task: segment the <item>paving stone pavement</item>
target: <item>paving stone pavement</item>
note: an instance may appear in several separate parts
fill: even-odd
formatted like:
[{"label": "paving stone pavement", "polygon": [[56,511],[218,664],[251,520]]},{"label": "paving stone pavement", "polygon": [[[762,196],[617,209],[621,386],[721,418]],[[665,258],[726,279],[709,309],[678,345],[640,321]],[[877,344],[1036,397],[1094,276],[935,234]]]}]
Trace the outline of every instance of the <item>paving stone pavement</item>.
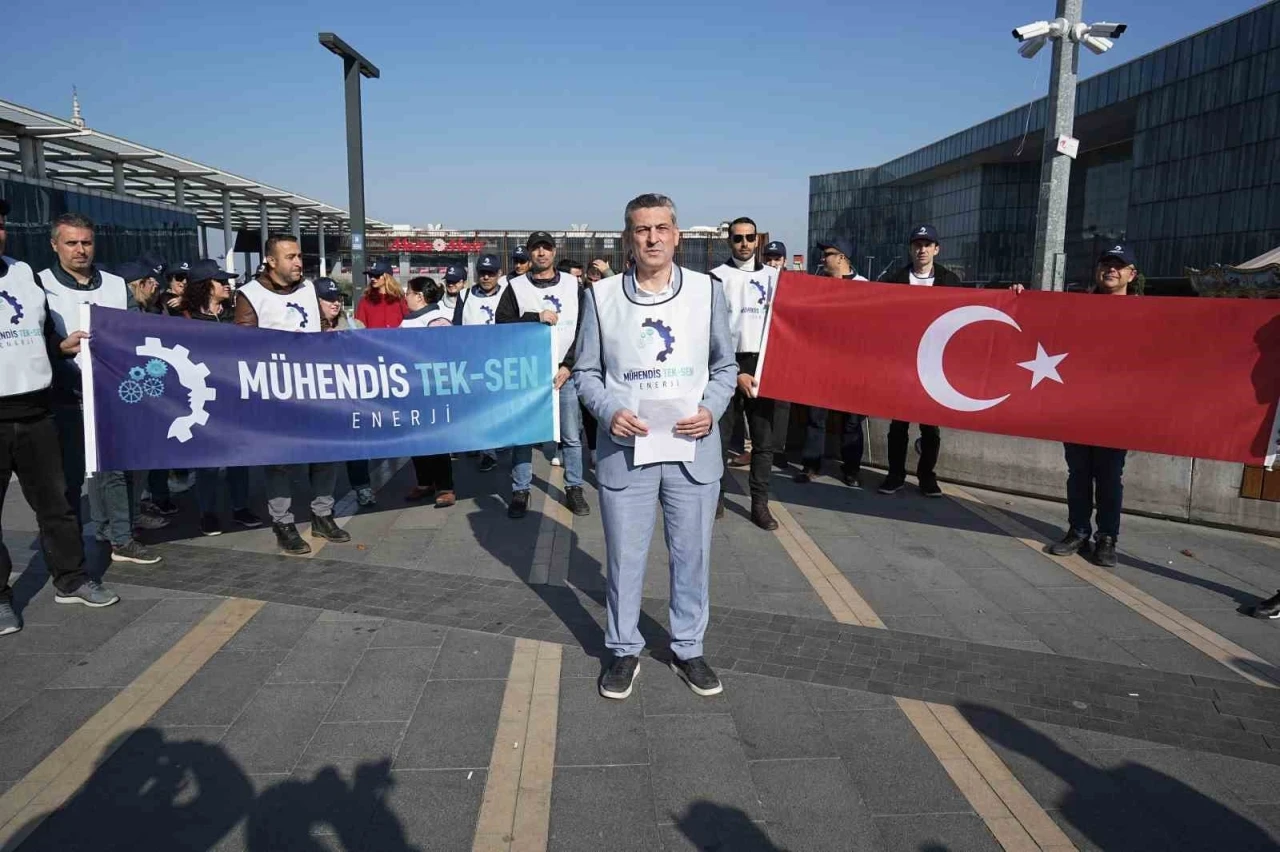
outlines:
[{"label": "paving stone pavement", "polygon": [[[378,508],[346,519],[354,543],[327,546],[312,560],[277,557],[259,531],[193,539],[189,507],[168,537],[163,567],[110,565],[107,576],[125,600],[101,612],[54,605],[21,500],[7,499],[5,542],[23,572],[14,579],[27,629],[0,642],[0,796],[229,596],[268,601],[144,726],[130,733],[79,792],[41,824],[20,849],[471,849],[518,638],[563,643],[547,849],[996,850],[1001,847],[893,699],[913,697],[956,707],[1079,849],[1280,849],[1280,691],[1254,686],[951,502],[853,492],[823,479],[804,489],[777,478],[776,490],[806,531],[890,626],[885,630],[835,624],[775,537],[749,526],[740,496],[717,532],[708,656],[724,675],[725,695],[695,698],[656,655],[645,660],[630,701],[606,702],[594,692],[602,648],[599,514],[575,521],[568,587],[527,586],[539,527],[536,513],[517,525],[504,518],[502,471],[482,477],[458,460],[461,503],[447,513],[401,502],[409,473],[402,467],[380,491]],[[1234,607],[1280,582],[1280,550],[1251,536],[1126,517],[1119,575],[1274,663],[1280,658],[1274,625],[1240,618]],[[643,627],[659,652],[665,637],[665,554],[658,528],[650,558]],[[1055,505],[984,493],[1028,526],[1054,533]]]}]

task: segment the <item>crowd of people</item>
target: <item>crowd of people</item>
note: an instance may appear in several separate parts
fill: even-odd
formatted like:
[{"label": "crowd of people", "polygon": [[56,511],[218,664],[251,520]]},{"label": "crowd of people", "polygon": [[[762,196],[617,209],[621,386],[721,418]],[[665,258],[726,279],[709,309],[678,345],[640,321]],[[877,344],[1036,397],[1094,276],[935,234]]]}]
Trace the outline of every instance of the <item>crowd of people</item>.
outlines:
[{"label": "crowd of people", "polygon": [[[698,695],[715,695],[723,687],[701,652],[708,617],[711,529],[723,512],[729,465],[748,467],[752,522],[768,531],[779,526],[769,507],[772,468],[785,469],[790,403],[761,397],[756,373],[768,315],[787,256],[781,241],[763,245],[755,222],[744,215],[730,223],[726,260],[705,274],[674,263],[680,237],[675,203],[663,195],[641,195],[624,210],[628,266],[619,274],[604,260],[559,259],[553,234],[535,230],[507,261],[488,253],[478,258],[472,285],[466,267],[451,266],[441,282],[422,275],[400,284],[391,265],[375,262],[353,317],[346,316],[343,290],[332,278],[305,278],[301,246],[294,235],[273,235],[264,246],[262,268],[252,280],[233,291],[234,276],[210,259],[176,263],[148,255],[106,271],[95,263],[94,224],[79,213],[63,214],[50,225],[55,262],[37,274],[26,263],[3,256],[7,207],[0,199],[0,289],[23,307],[10,317],[15,333],[4,340],[0,396],[0,483],[15,475],[36,517],[57,602],[105,608],[120,598],[86,572],[81,497],[86,493],[90,526],[115,561],[154,565],[164,558],[138,538],[171,522],[175,494],[193,486],[203,535],[221,534],[223,491],[232,524],[250,530],[265,522],[249,508],[249,468],[100,472],[86,478],[80,367],[80,307],[85,304],[300,333],[350,332],[361,329],[540,323],[557,328],[554,379],[560,427],[554,463],[564,469],[564,504],[574,515],[588,515],[585,475],[594,466],[607,552],[607,646],[615,655],[598,682],[601,695],[619,700],[630,695],[643,642],[638,627],[644,571],[657,508],[662,507],[671,564],[671,666]],[[1125,450],[1067,444],[1069,531],[1049,549],[1056,555],[1086,554],[1101,566],[1113,566],[1120,521]],[[306,477],[311,489],[309,536],[340,544],[351,538],[333,518],[338,463],[264,466],[267,513],[281,553],[305,556],[312,547],[298,530],[292,504],[295,477]],[[635,440],[650,431],[640,412],[680,397],[689,411],[667,428],[695,444],[690,458],[635,465]],[[959,286],[959,277],[936,260],[942,244],[935,228],[922,224],[908,234],[910,263],[884,276],[886,282],[916,286]],[[478,449],[478,471],[493,472],[503,451],[510,454],[509,518],[520,519],[529,512],[535,446]],[[416,483],[405,497],[446,509],[458,501],[450,454],[413,458]],[[843,411],[839,435],[842,483],[861,489],[865,416]],[[1097,259],[1094,293],[1126,296],[1138,270],[1135,258],[1121,245]],[[810,483],[821,473],[831,411],[809,407],[797,483]],[[910,424],[894,420],[889,427],[888,470],[877,489],[891,495],[905,487]],[[935,472],[942,444],[938,427],[921,423],[916,480],[924,496],[942,496]],[[643,381],[654,359],[638,329],[641,318],[682,343],[666,353],[677,383]],[[824,276],[860,281],[849,242],[819,243]],[[22,629],[7,581],[13,565],[6,550],[0,552],[0,636]],[[347,477],[361,507],[376,504],[368,459],[346,462]],[[729,436],[740,430],[750,439],[750,451],[729,452]],[[1279,595],[1256,608],[1261,617],[1280,617]]]}]

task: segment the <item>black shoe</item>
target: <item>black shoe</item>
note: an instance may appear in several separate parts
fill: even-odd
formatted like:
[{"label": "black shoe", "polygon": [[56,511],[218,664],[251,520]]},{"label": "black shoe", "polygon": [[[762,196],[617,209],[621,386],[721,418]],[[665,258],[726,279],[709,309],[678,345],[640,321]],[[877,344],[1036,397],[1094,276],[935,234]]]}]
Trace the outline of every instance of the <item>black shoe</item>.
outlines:
[{"label": "black shoe", "polygon": [[859,473],[842,473],[841,480],[845,485],[856,490],[861,490],[862,486]]},{"label": "black shoe", "polygon": [[124,562],[147,565],[154,565],[164,560],[162,556],[134,539],[131,539],[123,545],[111,545],[111,562]]},{"label": "black shoe", "polygon": [[585,516],[590,514],[590,508],[586,500],[581,486],[568,486],[565,491],[565,505],[575,516]]},{"label": "black shoe", "polygon": [[919,486],[923,495],[927,497],[938,498],[944,496],[935,475],[931,474],[923,474],[918,476]]},{"label": "black shoe", "polygon": [[299,534],[295,524],[291,523],[286,524],[278,523],[273,523],[272,528],[277,540],[278,547],[285,553],[291,555],[304,555],[310,553],[312,548]]},{"label": "black shoe", "polygon": [[483,456],[480,461],[478,467],[479,472],[486,473],[495,469],[497,465],[496,459],[489,456]]},{"label": "black shoe", "polygon": [[775,454],[773,462],[773,466],[779,470],[784,472],[790,469],[790,464],[787,458],[783,455],[779,454]]},{"label": "black shoe", "polygon": [[723,490],[718,494],[718,498],[715,513],[715,519],[718,520],[724,517],[726,510],[726,505]]},{"label": "black shoe", "polygon": [[758,527],[767,531],[775,531],[779,526],[778,522],[771,513],[767,501],[753,501],[751,511],[751,520]]},{"label": "black shoe", "polygon": [[819,475],[819,470],[805,467],[802,470],[793,476],[793,482],[800,484],[806,484],[810,482]]},{"label": "black shoe", "polygon": [[234,510],[232,514],[232,520],[237,524],[246,528],[257,528],[263,526],[263,521],[255,514],[246,508]]},{"label": "black shoe", "polygon": [[221,535],[222,531],[219,520],[216,514],[210,513],[206,513],[202,515],[200,522],[200,531],[203,536],[214,536]]},{"label": "black shoe", "polygon": [[878,488],[879,493],[888,495],[896,493],[904,487],[906,479],[904,474],[891,473],[887,475]]},{"label": "black shoe", "polygon": [[171,516],[177,514],[179,510],[175,503],[170,499],[164,499],[160,500],[151,500],[143,501],[140,505],[140,510],[146,513],[163,516]]},{"label": "black shoe", "polygon": [[312,512],[311,521],[311,535],[336,543],[350,542],[351,535],[338,526],[332,515],[317,515]]},{"label": "black shoe", "polygon": [[1049,548],[1049,553],[1056,556],[1068,556],[1083,552],[1087,552],[1089,548],[1089,540],[1087,536],[1082,536],[1073,530],[1068,532],[1062,540],[1053,544]]},{"label": "black shoe", "polygon": [[509,518],[514,519],[523,518],[527,514],[530,496],[530,491],[513,491],[508,508],[507,514]]},{"label": "black shoe", "polygon": [[671,664],[672,668],[686,683],[695,694],[705,697],[709,697],[719,694],[724,690],[718,677],[703,657],[699,656],[688,660],[683,660],[673,657]]},{"label": "black shoe", "polygon": [[1258,619],[1280,619],[1280,590],[1276,595],[1246,609],[1246,614]]},{"label": "black shoe", "polygon": [[1099,536],[1095,545],[1092,560],[1095,564],[1101,567],[1115,567],[1117,563],[1116,550],[1116,538],[1112,536]]},{"label": "black shoe", "polygon": [[608,668],[602,674],[599,683],[599,692],[602,697],[619,700],[626,699],[632,692],[634,681],[638,673],[639,656],[615,656]]}]

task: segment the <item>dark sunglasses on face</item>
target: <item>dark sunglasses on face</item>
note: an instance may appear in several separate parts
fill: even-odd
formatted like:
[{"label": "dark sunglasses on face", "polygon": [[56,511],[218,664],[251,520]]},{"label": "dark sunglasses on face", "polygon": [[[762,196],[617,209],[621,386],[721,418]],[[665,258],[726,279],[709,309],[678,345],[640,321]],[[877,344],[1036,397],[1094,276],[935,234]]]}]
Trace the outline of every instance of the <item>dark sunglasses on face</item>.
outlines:
[{"label": "dark sunglasses on face", "polygon": [[188,279],[187,275],[183,274],[184,275],[174,275],[169,277],[171,281],[183,284],[187,283]]},{"label": "dark sunglasses on face", "polygon": [[755,242],[759,234],[734,234],[732,237],[732,242],[736,244],[747,242]]},{"label": "dark sunglasses on face", "polygon": [[477,273],[479,277],[495,277],[499,274],[495,271],[489,271],[481,270]]}]

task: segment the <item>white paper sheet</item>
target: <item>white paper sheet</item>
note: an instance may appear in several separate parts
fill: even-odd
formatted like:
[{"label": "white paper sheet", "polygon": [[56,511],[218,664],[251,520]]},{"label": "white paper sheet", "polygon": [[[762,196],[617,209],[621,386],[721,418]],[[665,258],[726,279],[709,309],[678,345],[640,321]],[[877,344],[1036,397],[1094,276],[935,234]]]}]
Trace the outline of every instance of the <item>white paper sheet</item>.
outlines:
[{"label": "white paper sheet", "polygon": [[696,452],[696,440],[675,433],[675,425],[678,421],[694,415],[698,409],[697,400],[681,399],[639,400],[636,412],[638,418],[647,424],[649,432],[647,436],[637,436],[634,440],[634,464],[641,465],[664,462],[692,462]]}]

